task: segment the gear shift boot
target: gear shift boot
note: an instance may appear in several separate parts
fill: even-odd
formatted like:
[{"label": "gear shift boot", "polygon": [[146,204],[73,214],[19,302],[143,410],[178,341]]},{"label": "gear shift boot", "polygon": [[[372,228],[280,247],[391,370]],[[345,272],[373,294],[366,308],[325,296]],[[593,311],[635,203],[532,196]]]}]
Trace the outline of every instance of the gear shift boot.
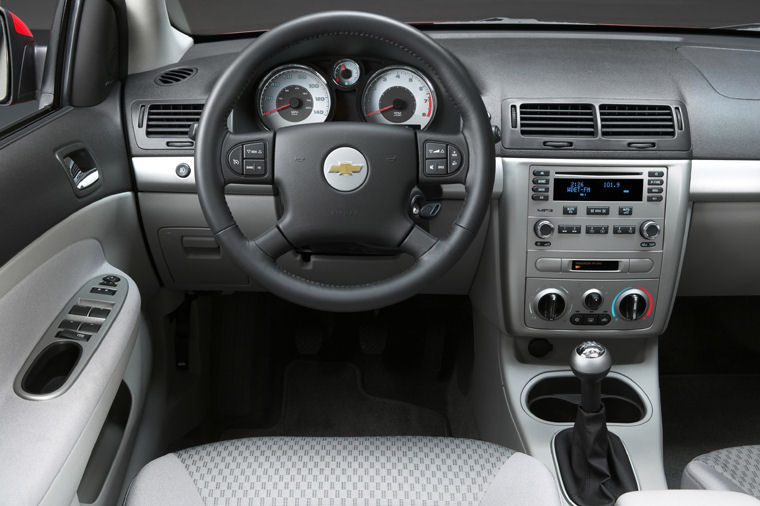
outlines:
[{"label": "gear shift boot", "polygon": [[554,438],[554,450],[563,485],[568,496],[577,506],[602,506],[613,505],[619,496],[626,492],[639,490],[630,460],[620,438],[607,430],[604,407],[596,413],[587,413],[579,405],[574,427],[561,432]]},{"label": "gear shift boot", "polygon": [[571,354],[570,363],[571,369],[581,383],[581,404],[577,409],[574,426],[559,433],[554,440],[554,450],[561,480],[568,498],[578,506],[612,506],[620,495],[626,492],[639,490],[630,460],[620,438],[609,432],[606,423],[606,411],[601,399],[601,382],[609,373],[612,363],[611,356],[605,347],[595,341],[581,343]]}]

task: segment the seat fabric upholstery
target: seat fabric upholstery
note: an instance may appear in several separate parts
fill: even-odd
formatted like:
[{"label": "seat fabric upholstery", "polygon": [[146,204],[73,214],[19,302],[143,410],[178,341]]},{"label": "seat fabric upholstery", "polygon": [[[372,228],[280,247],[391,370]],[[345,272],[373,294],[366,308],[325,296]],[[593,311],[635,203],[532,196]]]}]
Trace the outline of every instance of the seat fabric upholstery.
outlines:
[{"label": "seat fabric upholstery", "polygon": [[715,451],[697,457],[688,464],[683,473],[682,480],[682,488],[694,488],[716,490],[727,490],[747,493],[760,499],[760,445],[728,448]]},{"label": "seat fabric upholstery", "polygon": [[559,505],[557,487],[550,472],[534,458],[494,444],[466,439],[422,437],[375,437],[371,438],[252,438],[228,441],[191,448],[167,455],[148,464],[135,479],[126,498],[126,506],[143,506],[157,504],[212,505],[246,504],[267,505],[447,505]]}]

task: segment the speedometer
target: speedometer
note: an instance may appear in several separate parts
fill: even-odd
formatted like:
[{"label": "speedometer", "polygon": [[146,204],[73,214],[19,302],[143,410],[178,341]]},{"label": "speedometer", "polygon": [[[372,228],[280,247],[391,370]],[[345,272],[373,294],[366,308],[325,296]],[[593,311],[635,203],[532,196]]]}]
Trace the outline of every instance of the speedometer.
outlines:
[{"label": "speedometer", "polygon": [[436,94],[431,84],[420,72],[408,67],[390,67],[378,71],[369,81],[365,89],[362,101],[363,116],[369,121],[386,124],[393,124],[415,126],[424,129],[432,119],[436,110]]},{"label": "speedometer", "polygon": [[331,95],[326,81],[319,73],[307,66],[293,64],[276,68],[266,76],[259,88],[257,101],[259,115],[266,127],[272,130],[297,124],[316,123],[327,121],[331,108]]}]

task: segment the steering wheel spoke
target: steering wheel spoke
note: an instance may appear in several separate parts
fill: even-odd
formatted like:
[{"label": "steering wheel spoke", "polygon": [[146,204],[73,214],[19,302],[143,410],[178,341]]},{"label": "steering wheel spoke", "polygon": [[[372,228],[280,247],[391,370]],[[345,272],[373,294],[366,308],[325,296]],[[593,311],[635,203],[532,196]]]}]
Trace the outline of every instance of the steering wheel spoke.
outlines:
[{"label": "steering wheel spoke", "polygon": [[243,133],[227,133],[223,139],[220,160],[225,183],[250,184],[273,184],[273,174],[274,133],[265,131],[254,131]]},{"label": "steering wheel spoke", "polygon": [[412,256],[416,259],[418,259],[427,253],[427,252],[440,240],[428,232],[418,225],[414,225],[409,233],[400,245],[400,250]]},{"label": "steering wheel spoke", "polygon": [[465,183],[468,166],[468,146],[463,133],[451,134],[434,131],[422,131],[417,134],[419,165],[419,180],[421,184],[436,184]]},{"label": "steering wheel spoke", "polygon": [[273,260],[275,260],[284,254],[293,249],[293,245],[288,240],[277,224],[251,241],[254,244],[265,253]]}]

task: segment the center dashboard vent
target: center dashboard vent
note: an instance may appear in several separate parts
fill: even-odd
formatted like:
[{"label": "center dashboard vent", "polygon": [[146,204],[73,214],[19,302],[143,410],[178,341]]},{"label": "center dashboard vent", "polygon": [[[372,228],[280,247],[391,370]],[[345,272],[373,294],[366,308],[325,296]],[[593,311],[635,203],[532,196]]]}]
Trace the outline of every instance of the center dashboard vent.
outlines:
[{"label": "center dashboard vent", "polygon": [[172,137],[176,137],[187,138],[189,129],[192,124],[199,123],[203,108],[203,104],[175,104],[155,103],[148,106],[145,127],[145,135],[148,137],[159,137],[163,138]]},{"label": "center dashboard vent", "polygon": [[675,137],[676,129],[673,107],[665,105],[606,104],[600,104],[599,111],[602,137],[615,137],[632,138],[643,137],[648,138],[663,137],[670,138]]},{"label": "center dashboard vent", "polygon": [[559,137],[594,137],[596,133],[594,109],[593,104],[529,103],[524,103],[519,106],[520,126],[520,133],[524,136]]}]

